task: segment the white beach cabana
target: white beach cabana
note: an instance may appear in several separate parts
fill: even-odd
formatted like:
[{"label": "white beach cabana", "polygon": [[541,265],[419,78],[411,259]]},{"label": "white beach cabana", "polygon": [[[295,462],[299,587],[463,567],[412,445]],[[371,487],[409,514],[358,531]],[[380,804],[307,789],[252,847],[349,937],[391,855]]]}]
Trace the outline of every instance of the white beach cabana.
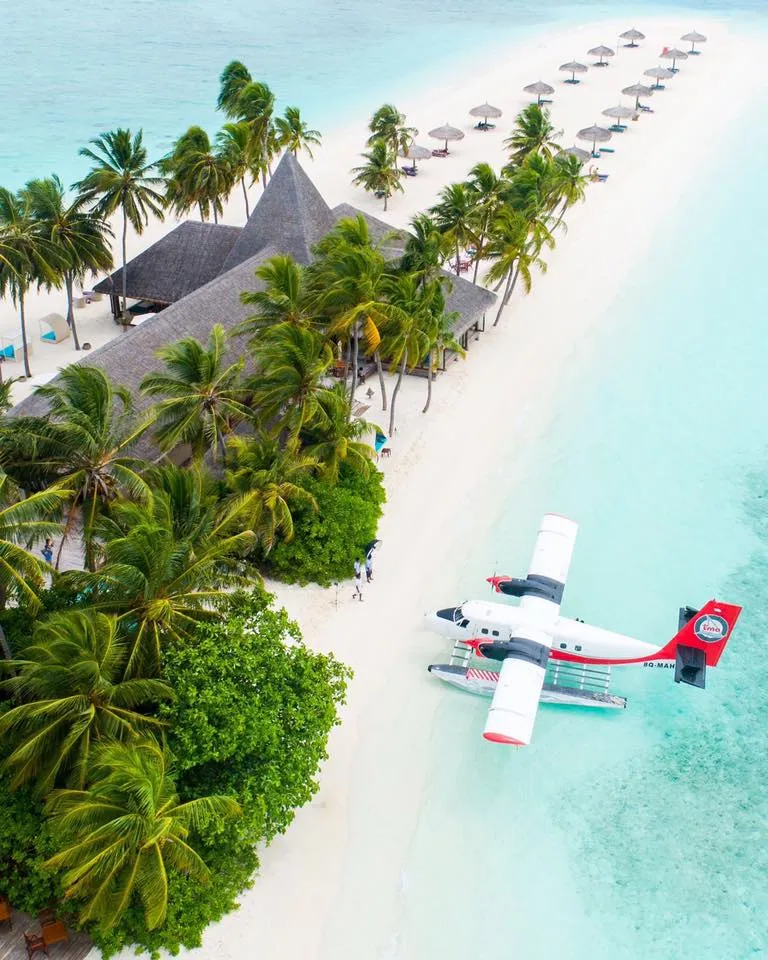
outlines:
[{"label": "white beach cabana", "polygon": [[65,318],[59,314],[55,313],[51,313],[39,319],[40,331],[40,338],[43,342],[52,343],[58,343],[68,338],[72,334]]}]

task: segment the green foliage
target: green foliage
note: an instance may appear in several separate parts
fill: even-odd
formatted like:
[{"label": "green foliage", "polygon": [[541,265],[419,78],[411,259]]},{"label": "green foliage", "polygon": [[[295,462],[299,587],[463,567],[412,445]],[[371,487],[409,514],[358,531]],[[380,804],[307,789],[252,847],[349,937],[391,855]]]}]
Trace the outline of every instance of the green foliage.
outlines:
[{"label": "green foliage", "polygon": [[312,652],[303,644],[298,628],[283,609],[272,608],[272,597],[258,588],[251,593],[234,593],[220,621],[198,625],[193,645],[172,645],[163,657],[165,674],[176,693],[175,701],[162,707],[161,715],[170,722],[169,743],[180,771],[179,790],[186,798],[217,792],[235,797],[242,807],[243,817],[220,826],[205,839],[216,846],[231,844],[235,852],[283,832],[293,819],[295,809],[309,801],[317,788],[316,777],[331,727],[338,722],[337,709],[344,700],[349,670],[332,657]]},{"label": "green foliage", "polygon": [[323,478],[308,478],[302,485],[316,498],[317,510],[297,509],[294,515],[294,538],[290,543],[278,542],[269,555],[266,569],[269,574],[287,582],[330,584],[350,577],[354,561],[360,558],[366,543],[375,538],[378,523],[386,497],[380,471],[371,468],[367,476],[342,464],[336,485]]},{"label": "green foliage", "polygon": [[52,851],[51,837],[44,822],[41,804],[35,801],[29,790],[23,789],[11,793],[8,778],[2,776],[0,780],[0,855],[2,892],[6,895],[15,909],[24,911],[33,915],[58,897],[61,892],[56,877],[42,866]]}]

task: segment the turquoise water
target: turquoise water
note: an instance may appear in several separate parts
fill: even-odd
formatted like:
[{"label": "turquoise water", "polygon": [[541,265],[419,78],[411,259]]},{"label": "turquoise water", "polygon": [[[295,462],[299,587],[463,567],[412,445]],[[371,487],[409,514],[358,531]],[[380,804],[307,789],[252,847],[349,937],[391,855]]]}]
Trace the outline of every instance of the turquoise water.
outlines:
[{"label": "turquoise water", "polygon": [[479,740],[488,703],[452,692],[443,699],[435,724],[427,791],[404,871],[407,880],[397,931],[397,959],[580,960],[741,960],[768,957],[768,795],[765,782],[768,716],[764,658],[768,631],[768,397],[765,386],[768,339],[764,309],[764,251],[768,242],[768,197],[753,186],[763,182],[768,110],[762,108],[753,158],[744,158],[737,178],[725,154],[687,197],[606,318],[593,346],[564,387],[545,438],[506,463],[515,497],[498,514],[492,541],[477,543],[466,573],[466,594],[477,592],[494,565],[514,575],[526,569],[538,518],[549,510],[575,517],[581,526],[564,605],[568,614],[661,643],[675,632],[679,605],[701,605],[712,596],[745,605],[741,622],[718,670],[709,672],[706,692],[675,685],[667,672],[617,671],[614,689],[630,698],[627,712],[610,715],[543,707],[531,747],[510,753]]},{"label": "turquoise water", "polygon": [[735,0],[729,4],[680,0],[662,6],[657,0],[583,0],[566,4],[543,0],[475,0],[470,4],[456,0],[391,0],[372,2],[285,0],[270,3],[239,0],[38,0],[31,4],[3,2],[3,62],[0,68],[0,102],[3,106],[3,122],[0,126],[0,183],[14,188],[31,177],[56,172],[68,183],[86,172],[76,151],[92,137],[118,125],[143,128],[153,156],[162,155],[174,138],[193,122],[214,131],[222,122],[214,110],[220,70],[233,58],[244,60],[254,75],[267,81],[279,97],[279,106],[298,104],[311,124],[326,130],[340,122],[344,109],[373,109],[384,99],[423,82],[435,83],[453,61],[480,55],[486,38],[519,40],[545,25],[618,15],[625,9],[632,20],[644,12],[674,9],[758,13],[764,0]]}]

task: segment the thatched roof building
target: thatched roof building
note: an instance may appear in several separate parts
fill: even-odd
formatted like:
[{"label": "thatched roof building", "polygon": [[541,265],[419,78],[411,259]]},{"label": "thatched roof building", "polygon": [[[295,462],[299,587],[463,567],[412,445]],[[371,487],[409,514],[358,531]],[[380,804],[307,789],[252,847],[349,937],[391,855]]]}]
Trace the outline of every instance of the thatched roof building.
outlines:
[{"label": "thatched roof building", "polygon": [[[161,310],[78,361],[102,368],[112,379],[130,389],[139,410],[149,404],[139,393],[139,384],[146,373],[158,369],[157,349],[186,337],[193,337],[205,343],[214,324],[230,329],[252,314],[252,308],[240,303],[241,292],[258,290],[263,283],[254,275],[255,268],[279,253],[287,253],[303,264],[312,261],[312,247],[341,219],[362,213],[345,203],[331,210],[293,156],[287,153],[281,160],[245,228],[186,222],[128,263],[128,298],[154,301]],[[466,341],[469,329],[480,329],[485,311],[496,298],[494,294],[462,278],[452,277],[453,288],[447,299],[447,309],[461,314],[453,332]],[[395,257],[401,255],[406,235],[374,217],[363,213],[375,240],[385,239],[381,249]],[[13,411],[20,415],[42,415],[47,409],[47,403],[34,395],[21,402]],[[123,287],[121,269],[95,287],[98,292],[114,292],[115,299]],[[232,343],[233,356],[245,345]],[[147,451],[137,450],[137,455],[146,455]]]}]

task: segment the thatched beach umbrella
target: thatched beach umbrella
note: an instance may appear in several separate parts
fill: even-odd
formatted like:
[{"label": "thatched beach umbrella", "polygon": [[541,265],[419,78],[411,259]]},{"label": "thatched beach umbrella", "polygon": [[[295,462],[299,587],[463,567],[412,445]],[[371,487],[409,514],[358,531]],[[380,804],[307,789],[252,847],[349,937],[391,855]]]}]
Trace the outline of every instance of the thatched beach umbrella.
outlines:
[{"label": "thatched beach umbrella", "polygon": [[444,141],[444,149],[447,154],[448,151],[448,141],[458,141],[464,138],[465,134],[460,130],[447,124],[429,131],[429,136]]},{"label": "thatched beach umbrella", "polygon": [[582,163],[586,162],[590,157],[591,155],[590,151],[584,149],[574,145],[560,151],[560,153],[574,156]]},{"label": "thatched beach umbrella", "polygon": [[686,42],[691,42],[691,48],[689,54],[699,55],[701,51],[695,49],[695,44],[706,42],[707,37],[695,31],[693,31],[682,36],[680,39]]},{"label": "thatched beach umbrella", "polygon": [[484,119],[483,122],[487,126],[489,117],[490,118],[496,119],[502,116],[502,110],[487,103],[472,108],[469,112],[470,116]]},{"label": "thatched beach umbrella", "polygon": [[537,102],[540,106],[543,96],[548,96],[554,92],[554,88],[547,84],[541,81],[536,82],[528,85],[523,88],[523,91],[537,96]]},{"label": "thatched beach umbrella", "polygon": [[639,110],[639,101],[641,97],[645,98],[650,97],[653,93],[653,89],[649,86],[637,83],[622,89],[622,93],[629,96],[635,96],[636,100],[635,105],[635,110]]},{"label": "thatched beach umbrella", "polygon": [[[636,110],[620,105],[619,105],[602,110],[602,114],[617,121],[624,119],[634,118],[636,115]],[[619,122],[616,122],[609,127],[610,131],[618,132],[622,132],[626,130],[626,125]]]},{"label": "thatched beach umbrella", "polygon": [[664,85],[659,81],[673,78],[674,74],[670,69],[662,67],[653,67],[644,71],[644,75],[652,77],[656,79],[656,83],[652,87],[653,90],[661,90],[665,89]]},{"label": "thatched beach umbrella", "polygon": [[603,67],[608,65],[605,59],[615,56],[615,51],[604,45],[599,45],[587,51],[589,55],[600,57],[599,62],[593,65],[597,67]]},{"label": "thatched beach umbrella", "polygon": [[559,70],[565,72],[571,72],[571,78],[565,80],[564,82],[570,84],[577,84],[581,82],[575,75],[577,73],[586,73],[588,69],[587,65],[581,63],[576,61],[571,61],[560,65]]},{"label": "thatched beach umbrella", "polygon": [[432,153],[430,149],[416,144],[411,144],[406,151],[399,151],[399,156],[412,162],[414,170],[416,169],[416,161],[429,159],[432,157]]},{"label": "thatched beach umbrella", "polygon": [[596,125],[582,129],[577,134],[577,138],[592,142],[592,148],[591,155],[598,158],[599,154],[596,149],[596,142],[606,142],[610,140],[613,135],[609,129]]},{"label": "thatched beach umbrella", "polygon": [[620,38],[630,42],[624,44],[625,47],[633,48],[638,47],[637,41],[645,39],[645,35],[637,29],[632,28],[620,34]]},{"label": "thatched beach umbrella", "polygon": [[677,48],[666,48],[662,51],[661,58],[664,59],[672,59],[672,65],[671,69],[673,73],[679,72],[675,65],[677,60],[683,60],[688,58],[688,54],[685,52]]}]

